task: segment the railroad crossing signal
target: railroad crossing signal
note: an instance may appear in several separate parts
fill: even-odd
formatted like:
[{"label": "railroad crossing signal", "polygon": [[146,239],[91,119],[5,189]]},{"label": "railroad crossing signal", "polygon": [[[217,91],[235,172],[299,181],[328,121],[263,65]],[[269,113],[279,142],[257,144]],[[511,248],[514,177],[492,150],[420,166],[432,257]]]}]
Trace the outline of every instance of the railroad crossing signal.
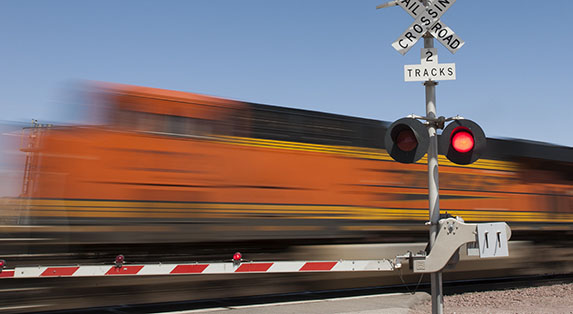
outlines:
[{"label": "railroad crossing signal", "polygon": [[[398,5],[416,20],[391,44],[400,54],[405,55],[416,43],[421,38],[425,36],[420,65],[405,65],[404,70],[405,81],[424,81],[426,96],[426,117],[413,116],[395,121],[386,132],[385,139],[386,148],[392,158],[402,163],[411,163],[420,159],[424,152],[427,152],[429,213],[430,219],[430,251],[434,251],[438,238],[445,233],[439,225],[440,217],[438,179],[438,151],[440,147],[450,161],[459,164],[469,164],[476,161],[485,147],[485,135],[480,127],[471,121],[437,116],[435,93],[436,80],[455,80],[455,64],[438,64],[436,51],[432,37],[441,42],[453,54],[465,44],[450,28],[440,21],[441,17],[457,0],[394,0],[376,7],[378,9]],[[434,267],[431,276],[432,313],[442,314],[443,309],[442,286],[442,277],[439,268]],[[428,269],[428,262],[414,260],[414,269]],[[437,128],[444,128],[445,122],[455,120],[444,130],[438,144]],[[424,125],[416,119],[427,120],[427,133],[423,132]],[[413,258],[412,254],[404,258]]]},{"label": "railroad crossing signal", "polygon": [[450,28],[440,21],[440,17],[454,4],[456,0],[434,0],[426,8],[420,0],[397,0],[386,5],[398,5],[416,20],[391,44],[400,54],[405,55],[427,31],[452,53],[454,53],[463,46],[465,42]]},{"label": "railroad crossing signal", "polygon": [[[451,118],[447,120],[453,120],[443,131],[438,143],[440,151],[453,163],[464,165],[470,164],[478,160],[485,149],[486,143],[486,137],[481,127],[471,120]],[[429,136],[425,125],[416,119],[412,118],[403,118],[394,122],[388,129],[386,133],[384,142],[389,155],[395,160],[402,163],[414,163],[423,157],[428,150],[429,142]]]}]

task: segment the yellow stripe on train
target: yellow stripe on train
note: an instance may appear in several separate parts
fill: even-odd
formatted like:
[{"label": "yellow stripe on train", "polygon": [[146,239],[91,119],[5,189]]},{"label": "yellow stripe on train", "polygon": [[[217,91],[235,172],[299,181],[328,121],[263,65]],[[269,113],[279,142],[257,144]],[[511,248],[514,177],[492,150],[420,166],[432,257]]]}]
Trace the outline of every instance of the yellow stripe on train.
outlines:
[{"label": "yellow stripe on train", "polygon": [[[386,151],[382,149],[366,148],[362,148],[350,146],[339,146],[283,141],[252,138],[224,136],[217,137],[227,142],[236,145],[283,149],[306,151],[339,154],[352,157],[391,161],[393,160]],[[509,171],[517,170],[518,166],[512,162],[485,159],[481,159],[470,165],[461,166],[450,162],[445,156],[439,155],[438,160],[440,164],[449,166]],[[427,158],[426,156],[416,163],[427,164]]]}]

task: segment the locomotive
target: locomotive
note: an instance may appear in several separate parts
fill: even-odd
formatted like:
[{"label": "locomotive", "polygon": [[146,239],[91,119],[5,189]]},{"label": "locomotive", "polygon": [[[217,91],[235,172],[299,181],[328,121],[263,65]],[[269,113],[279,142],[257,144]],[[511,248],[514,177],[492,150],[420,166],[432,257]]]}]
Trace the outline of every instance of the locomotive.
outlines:
[{"label": "locomotive", "polygon": [[[102,82],[92,90],[93,111],[102,118],[100,124],[25,128],[21,150],[26,153],[20,197],[3,199],[2,218],[9,223],[26,227],[26,237],[48,239],[41,243],[87,246],[119,244],[126,245],[201,244],[208,243],[229,244],[261,242],[287,247],[294,244],[379,243],[422,241],[427,238],[427,167],[425,158],[414,164],[398,164],[386,152],[383,139],[389,122],[238,101],[191,93]],[[463,217],[467,222],[507,221],[517,239],[530,237],[534,232],[569,233],[573,220],[573,148],[516,140],[488,139],[487,150],[480,160],[470,165],[453,164],[440,154],[440,204],[442,213]]]}]

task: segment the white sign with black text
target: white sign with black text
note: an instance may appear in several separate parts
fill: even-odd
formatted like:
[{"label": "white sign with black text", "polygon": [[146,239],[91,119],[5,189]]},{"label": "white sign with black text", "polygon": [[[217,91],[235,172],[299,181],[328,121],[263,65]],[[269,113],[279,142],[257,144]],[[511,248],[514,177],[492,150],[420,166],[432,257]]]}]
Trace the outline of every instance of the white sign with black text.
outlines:
[{"label": "white sign with black text", "polygon": [[406,82],[419,81],[428,81],[451,80],[455,80],[456,76],[455,63],[438,64],[437,48],[421,48],[421,64],[415,65],[404,65],[404,79]]},{"label": "white sign with black text", "polygon": [[448,27],[440,21],[440,18],[457,0],[433,0],[428,7],[424,7],[418,0],[397,0],[397,4],[405,10],[410,15],[416,19],[391,45],[402,55],[406,54],[426,32],[430,32],[433,36],[449,50],[454,53],[463,46],[464,42]]},{"label": "white sign with black text", "polygon": [[[430,34],[435,38],[445,47],[453,54],[465,44],[465,43],[459,36],[454,33],[452,29],[445,25],[441,20],[437,20],[429,29]],[[426,10],[421,0],[398,0],[397,5],[407,12],[409,15],[415,19]],[[402,46],[406,45],[408,43],[402,43]],[[439,2],[450,2],[443,0]]]}]

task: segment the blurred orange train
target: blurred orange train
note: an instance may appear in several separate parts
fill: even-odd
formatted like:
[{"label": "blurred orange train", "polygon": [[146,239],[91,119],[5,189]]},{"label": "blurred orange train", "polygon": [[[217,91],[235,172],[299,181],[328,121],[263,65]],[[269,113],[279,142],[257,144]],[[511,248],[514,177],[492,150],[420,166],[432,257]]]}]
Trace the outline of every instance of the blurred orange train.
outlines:
[{"label": "blurred orange train", "polygon": [[[103,84],[96,89],[98,107],[107,119],[103,125],[36,128],[26,129],[24,148],[27,157],[21,198],[11,200],[16,204],[20,223],[47,227],[41,230],[52,238],[70,243],[182,243],[245,241],[273,241],[314,243],[425,240],[428,232],[424,222],[428,220],[427,169],[424,158],[416,164],[404,165],[391,160],[382,145],[387,122],[236,101],[183,92],[115,84]],[[573,224],[573,148],[521,141],[488,139],[488,151],[482,159],[469,166],[455,165],[440,155],[440,205],[442,213],[462,216],[466,221],[508,221],[518,238],[521,231],[546,230],[571,231]]]}]

